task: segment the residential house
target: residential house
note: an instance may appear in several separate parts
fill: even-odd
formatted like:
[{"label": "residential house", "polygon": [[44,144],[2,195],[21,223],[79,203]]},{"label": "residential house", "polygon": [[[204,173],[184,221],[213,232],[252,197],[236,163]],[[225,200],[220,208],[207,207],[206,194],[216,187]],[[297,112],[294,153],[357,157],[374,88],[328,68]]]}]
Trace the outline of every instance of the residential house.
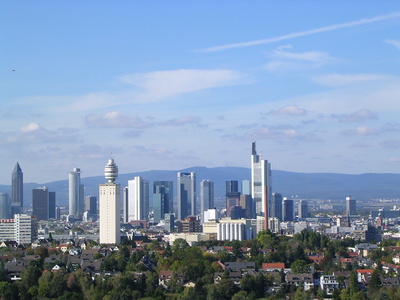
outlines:
[{"label": "residential house", "polygon": [[262,270],[264,271],[271,272],[278,271],[278,272],[285,269],[285,264],[283,263],[262,263]]},{"label": "residential house", "polygon": [[312,274],[299,274],[287,273],[286,276],[286,283],[298,287],[302,287],[306,291],[314,289],[314,279]]},{"label": "residential house", "polygon": [[321,290],[323,290],[326,295],[330,296],[332,295],[334,290],[339,288],[339,285],[337,281],[336,282],[336,277],[333,275],[322,275],[320,278],[320,286]]}]

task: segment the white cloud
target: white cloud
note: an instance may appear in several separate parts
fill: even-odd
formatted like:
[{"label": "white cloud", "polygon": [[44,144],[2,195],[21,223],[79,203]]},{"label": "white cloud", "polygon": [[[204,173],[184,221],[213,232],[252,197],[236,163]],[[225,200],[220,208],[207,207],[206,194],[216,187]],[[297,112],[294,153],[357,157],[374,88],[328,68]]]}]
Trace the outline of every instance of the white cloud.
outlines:
[{"label": "white cloud", "polygon": [[151,123],[143,121],[141,117],[135,116],[131,116],[122,114],[116,111],[111,111],[102,115],[98,115],[92,114],[86,115],[85,120],[88,126],[90,127],[113,128],[145,128],[151,126]]},{"label": "white cloud", "polygon": [[340,123],[341,122],[360,122],[373,119],[377,119],[378,118],[377,114],[374,113],[367,109],[362,109],[347,115],[334,115],[331,117],[338,119]]},{"label": "white cloud", "polygon": [[387,161],[388,163],[393,164],[400,164],[400,158],[396,158],[392,157],[393,158],[388,158]]},{"label": "white cloud", "polygon": [[183,116],[185,117],[176,118],[164,121],[160,123],[160,125],[165,126],[179,126],[194,125],[204,127],[207,125],[201,124],[201,119],[200,117],[192,116]]},{"label": "white cloud", "polygon": [[378,133],[376,129],[367,127],[365,126],[360,126],[354,129],[343,131],[342,134],[348,136],[362,136],[377,135]]},{"label": "white cloud", "polygon": [[315,51],[311,51],[298,53],[290,51],[286,51],[285,49],[292,49],[292,45],[285,45],[287,46],[282,46],[275,49],[272,55],[274,57],[279,58],[308,61],[319,64],[324,64],[328,62],[333,61],[336,59],[332,57],[327,53],[325,52]]},{"label": "white cloud", "polygon": [[349,147],[350,148],[369,148],[371,147],[371,143],[365,142],[354,142],[356,143],[352,143]]},{"label": "white cloud", "polygon": [[282,46],[275,49],[271,56],[275,59],[266,64],[266,69],[269,71],[273,71],[289,69],[289,70],[296,69],[302,69],[306,67],[318,67],[337,61],[337,60],[325,52],[315,51],[302,52],[298,52],[288,51],[293,47],[290,45],[285,45],[287,46]]},{"label": "white cloud", "polygon": [[274,126],[264,127],[258,130],[257,131],[257,138],[266,139],[271,139],[276,141],[280,143],[287,141],[292,140],[299,142],[319,142],[322,140],[313,132],[302,133],[294,127],[290,125],[281,125],[279,126]]},{"label": "white cloud", "polygon": [[379,74],[331,74],[318,77],[313,77],[313,81],[321,85],[331,87],[336,87],[365,82],[383,80],[390,79],[393,77]]},{"label": "white cloud", "polygon": [[21,132],[26,133],[35,131],[39,129],[40,128],[38,124],[34,122],[29,123],[28,125],[24,126],[21,127]]},{"label": "white cloud", "polygon": [[207,48],[202,51],[206,52],[213,52],[226,50],[230,49],[248,47],[266,44],[278,42],[295,38],[312,35],[320,33],[327,32],[340,29],[353,27],[360,26],[366,24],[387,20],[400,17],[400,13],[396,12],[396,13],[389,14],[366,19],[362,19],[354,21],[333,25],[317,28],[305,31],[295,32],[280,36],[271,38],[257,40],[246,42],[235,43],[212,47]]},{"label": "white cloud", "polygon": [[386,40],[386,43],[393,45],[398,49],[400,50],[400,40],[396,40],[392,39],[390,40]]},{"label": "white cloud", "polygon": [[268,114],[277,115],[282,115],[297,116],[301,116],[306,115],[307,111],[306,110],[295,105],[288,105],[277,110],[269,112]]},{"label": "white cloud", "polygon": [[178,96],[182,94],[198,91],[211,88],[226,86],[237,84],[242,75],[238,72],[230,70],[223,70],[221,69],[211,70],[180,69],[182,70],[158,71],[141,74],[125,75],[120,77],[119,79],[124,82],[136,86],[145,90],[146,91],[135,99],[140,102],[145,102],[158,101],[167,98]]},{"label": "white cloud", "polygon": [[7,145],[16,144],[26,146],[33,144],[47,143],[70,142],[76,142],[80,139],[77,131],[73,129],[64,128],[60,128],[55,130],[49,130],[45,128],[41,127],[36,123],[32,122],[27,125],[20,128],[20,130],[5,132],[0,132],[0,145]]}]

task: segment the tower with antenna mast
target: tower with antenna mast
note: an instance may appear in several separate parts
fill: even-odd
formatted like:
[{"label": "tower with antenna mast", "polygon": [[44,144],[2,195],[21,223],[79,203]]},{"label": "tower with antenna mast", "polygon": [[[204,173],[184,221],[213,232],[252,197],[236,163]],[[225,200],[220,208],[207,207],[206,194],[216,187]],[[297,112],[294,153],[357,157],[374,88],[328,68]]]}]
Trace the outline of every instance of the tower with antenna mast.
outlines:
[{"label": "tower with antenna mast", "polygon": [[99,185],[99,228],[100,232],[99,237],[100,244],[119,244],[121,240],[120,237],[120,185],[115,183],[115,181],[118,177],[118,166],[115,164],[114,159],[110,158],[104,170],[105,178],[107,182]]},{"label": "tower with antenna mast", "polygon": [[251,157],[251,194],[253,199],[255,203],[255,209],[256,215],[264,216],[264,228],[267,229],[268,227],[268,219],[270,214],[270,210],[272,197],[272,186],[271,165],[268,161],[263,159],[262,156],[257,154],[256,145],[256,133],[255,136],[255,140],[252,144]]}]

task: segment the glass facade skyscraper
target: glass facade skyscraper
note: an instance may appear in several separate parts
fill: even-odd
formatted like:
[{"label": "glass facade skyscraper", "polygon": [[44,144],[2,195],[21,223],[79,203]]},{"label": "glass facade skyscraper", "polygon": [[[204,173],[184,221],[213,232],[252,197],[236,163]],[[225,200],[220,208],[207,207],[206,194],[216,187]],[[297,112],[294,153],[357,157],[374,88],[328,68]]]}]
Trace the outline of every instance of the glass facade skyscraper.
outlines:
[{"label": "glass facade skyscraper", "polygon": [[173,213],[173,181],[153,181],[153,200],[154,222],[159,222],[164,218],[165,214]]},{"label": "glass facade skyscraper", "polygon": [[214,207],[214,182],[210,180],[202,180],[200,184],[200,211],[201,221],[203,224],[204,220],[204,212],[208,210],[209,209],[213,209]]},{"label": "glass facade skyscraper", "polygon": [[255,202],[256,214],[259,215],[264,215],[264,227],[268,229],[268,218],[270,215],[272,195],[272,186],[271,165],[268,161],[263,159],[257,153],[256,148],[256,144],[254,141],[252,144],[251,161],[251,195]]},{"label": "glass facade skyscraper", "polygon": [[23,212],[23,173],[21,168],[18,162],[17,162],[12,173],[12,191],[11,196],[12,214],[21,213]]},{"label": "glass facade skyscraper", "polygon": [[79,168],[74,168],[73,171],[69,172],[69,215],[73,215],[75,219],[82,219],[83,214],[84,210],[84,188],[82,184],[81,185],[81,180],[80,176],[81,172]]},{"label": "glass facade skyscraper", "polygon": [[178,172],[177,175],[177,180],[178,202],[178,220],[184,220],[186,217],[191,215],[194,216],[196,215],[196,176],[195,172],[186,173]]}]

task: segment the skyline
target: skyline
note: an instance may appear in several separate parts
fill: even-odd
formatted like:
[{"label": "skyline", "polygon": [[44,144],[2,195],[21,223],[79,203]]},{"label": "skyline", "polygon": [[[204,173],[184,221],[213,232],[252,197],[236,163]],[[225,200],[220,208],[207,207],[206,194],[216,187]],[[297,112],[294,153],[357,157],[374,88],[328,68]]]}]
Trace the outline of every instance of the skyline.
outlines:
[{"label": "skyline", "polygon": [[400,111],[400,70],[400,4],[394,1],[357,3],[309,1],[307,6],[294,2],[255,1],[250,5],[244,1],[199,2],[157,1],[148,2],[124,1],[117,3],[81,1],[78,6],[65,1],[54,2],[42,1],[16,3],[9,1],[3,4],[0,25],[8,29],[0,38],[1,59],[0,90],[2,96],[0,142],[2,171],[0,183],[10,185],[12,169],[17,162],[22,166],[25,182],[48,182],[67,179],[71,169],[81,168],[83,177],[103,175],[104,163],[112,156],[118,164],[120,174],[150,170],[177,170],[196,166],[215,167],[224,166],[251,167],[251,143],[256,139],[258,153],[271,164],[272,169],[299,172],[325,172],[350,174],[373,173],[400,173],[400,122],[398,118]]}]

